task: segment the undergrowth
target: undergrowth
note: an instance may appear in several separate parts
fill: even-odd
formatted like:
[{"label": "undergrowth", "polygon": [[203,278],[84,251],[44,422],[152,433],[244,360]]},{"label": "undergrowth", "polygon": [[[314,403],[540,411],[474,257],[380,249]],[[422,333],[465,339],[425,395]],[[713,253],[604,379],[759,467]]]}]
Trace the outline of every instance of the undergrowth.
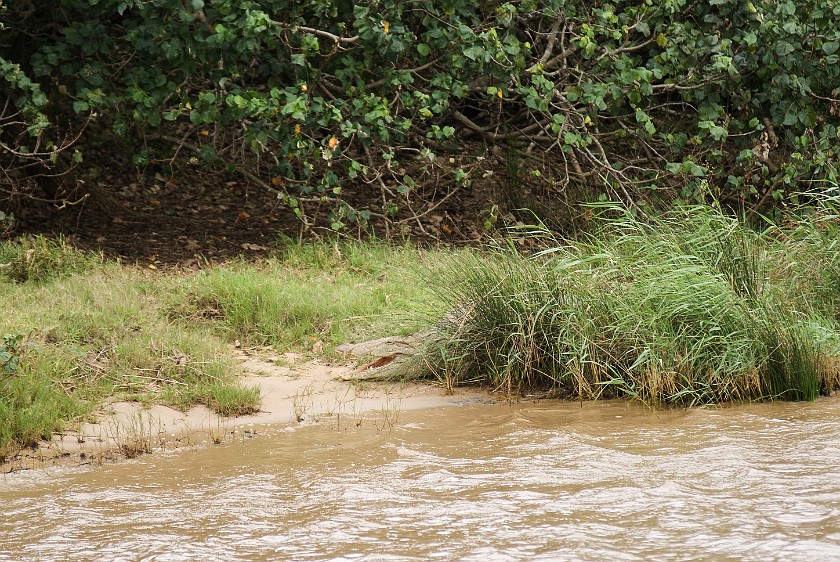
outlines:
[{"label": "undergrowth", "polygon": [[572,244],[553,243],[532,258],[504,251],[430,250],[373,242],[284,244],[271,259],[223,264],[191,274],[152,271],[122,265],[72,248],[65,241],[36,238],[0,245],[0,458],[90,417],[103,402],[122,398],[183,408],[202,403],[223,415],[238,415],[259,410],[259,389],[237,383],[238,368],[231,351],[234,344],[327,355],[340,343],[414,332],[462,310],[460,321],[440,324],[443,336],[425,351],[433,373],[450,385],[475,382],[513,390],[545,386],[582,398],[630,397],[653,403],[703,404],[728,400],[813,399],[840,386],[840,218],[829,198],[818,206],[757,229],[708,207],[683,208],[645,221],[615,206],[595,207],[599,225],[588,239]]},{"label": "undergrowth", "polygon": [[582,242],[569,245],[549,239],[549,249],[529,258],[503,251],[454,264],[451,282],[441,288],[440,297],[466,311],[464,321],[449,328],[428,355],[440,378],[450,385],[474,381],[510,389],[538,386],[549,387],[579,398],[634,397],[649,403],[703,404],[731,400],[783,399],[810,400],[840,387],[840,284],[838,280],[840,221],[831,200],[825,200],[822,207],[786,217],[781,226],[767,223],[760,230],[710,207],[683,207],[657,217],[642,219],[611,204],[594,208],[600,218],[595,233]]}]

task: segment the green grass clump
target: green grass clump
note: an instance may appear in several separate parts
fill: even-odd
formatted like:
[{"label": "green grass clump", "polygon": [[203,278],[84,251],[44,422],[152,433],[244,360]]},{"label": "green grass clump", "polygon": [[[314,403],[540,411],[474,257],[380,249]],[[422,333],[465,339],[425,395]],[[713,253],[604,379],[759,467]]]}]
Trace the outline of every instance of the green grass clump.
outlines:
[{"label": "green grass clump", "polygon": [[13,242],[0,242],[0,278],[15,282],[45,282],[49,280],[93,269],[102,262],[102,255],[81,251],[72,247],[62,237],[52,238],[37,236],[33,238],[23,238]]},{"label": "green grass clump", "polygon": [[629,396],[653,403],[702,403],[770,398],[811,400],[840,386],[840,336],[837,318],[837,216],[826,214],[801,220],[760,232],[709,207],[683,208],[645,221],[614,207],[604,207],[602,229],[585,242],[566,246],[558,244],[532,259],[504,253],[459,262],[451,283],[440,291],[451,307],[466,310],[465,321],[447,330],[440,346],[431,352],[440,376],[450,384],[474,381],[510,388],[550,386],[582,398]]},{"label": "green grass clump", "polygon": [[185,295],[178,296],[171,312],[173,318],[190,322],[202,322],[230,341],[238,340],[252,344],[269,344],[278,348],[308,350],[319,340],[328,353],[337,345],[348,341],[409,332],[422,327],[434,313],[442,313],[439,302],[422,302],[424,280],[441,273],[434,265],[440,253],[429,253],[407,246],[393,246],[378,242],[333,244],[325,243],[286,246],[275,258],[256,263],[237,263],[208,271],[188,281]]}]

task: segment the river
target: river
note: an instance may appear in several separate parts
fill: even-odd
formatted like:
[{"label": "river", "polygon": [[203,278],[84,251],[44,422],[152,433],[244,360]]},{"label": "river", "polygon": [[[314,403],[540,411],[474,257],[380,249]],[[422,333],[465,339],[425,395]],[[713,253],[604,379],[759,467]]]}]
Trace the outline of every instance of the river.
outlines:
[{"label": "river", "polygon": [[270,426],[224,445],[165,452],[104,466],[52,468],[0,476],[0,560],[334,560],[338,561],[463,560],[486,562],[517,560],[840,560],[840,398],[830,398],[811,403],[756,404],[706,409],[651,411],[639,404],[616,401],[578,404],[554,402],[467,406],[401,413],[398,419],[323,420],[314,426]]}]

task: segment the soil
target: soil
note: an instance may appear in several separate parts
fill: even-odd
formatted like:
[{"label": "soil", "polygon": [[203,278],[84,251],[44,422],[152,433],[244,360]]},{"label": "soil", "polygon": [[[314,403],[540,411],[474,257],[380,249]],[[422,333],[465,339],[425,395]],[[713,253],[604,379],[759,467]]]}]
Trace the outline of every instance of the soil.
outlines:
[{"label": "soil", "polygon": [[[295,239],[335,236],[323,212],[314,228],[307,228],[294,214],[291,208],[274,194],[240,176],[203,170],[196,165],[175,172],[149,168],[144,170],[116,164],[77,173],[77,177],[86,177],[80,188],[93,194],[81,203],[60,208],[49,202],[26,200],[15,209],[16,229],[5,236],[45,234],[62,235],[71,243],[83,249],[101,252],[107,256],[129,263],[192,267],[242,256],[248,258],[260,257],[276,249],[278,241],[285,237]],[[492,234],[484,225],[489,213],[503,213],[494,209],[494,201],[505,198],[497,191],[498,177],[488,174],[467,188],[460,189],[432,212],[388,229],[390,236],[408,237],[425,244],[452,244],[475,243]],[[381,203],[379,190],[366,187],[352,190],[356,194],[371,194],[369,202],[357,195],[352,205],[377,211]],[[337,235],[350,237],[385,236],[385,226],[372,221],[366,230],[349,227]],[[431,191],[420,195],[427,202],[443,198],[448,192]],[[507,215],[498,221],[498,225],[515,218]]]},{"label": "soil", "polygon": [[[439,157],[433,166],[424,160],[403,162],[407,169],[395,172],[417,178],[417,186],[410,192],[411,202],[399,201],[400,211],[388,228],[382,220],[374,218],[363,228],[351,224],[338,233],[331,230],[327,215],[329,204],[303,203],[313,226],[307,227],[297,218],[288,204],[244,174],[205,168],[186,159],[158,161],[140,169],[103,141],[96,146],[82,147],[86,160],[68,176],[61,176],[67,186],[76,184],[79,194],[90,193],[87,198],[76,197],[76,204],[60,206],[45,200],[49,198],[36,186],[18,186],[34,198],[0,199],[0,211],[15,213],[15,230],[4,233],[0,223],[0,236],[48,234],[64,236],[71,244],[131,263],[160,266],[195,267],[239,257],[256,258],[273,251],[282,238],[300,239],[333,236],[410,238],[421,244],[475,244],[501,234],[506,226],[533,222],[535,216],[524,208],[535,210],[546,224],[565,234],[579,226],[573,198],[567,190],[560,190],[550,178],[518,170],[504,156],[479,146],[460,146],[461,156],[446,159]],[[382,192],[378,186],[362,184],[346,186],[342,195],[353,207],[383,214]],[[468,170],[468,184],[455,187],[454,170]],[[393,179],[385,182],[394,194],[396,189]],[[269,186],[268,178],[257,177]]]},{"label": "soil", "polygon": [[261,393],[261,410],[254,414],[233,418],[223,418],[203,406],[196,406],[186,412],[159,405],[146,407],[138,403],[116,402],[103,407],[94,420],[73,431],[55,435],[52,440],[43,442],[34,450],[27,449],[0,464],[0,473],[58,466],[94,466],[157,451],[170,450],[190,446],[217,444],[258,436],[264,425],[286,425],[290,427],[316,423],[336,424],[340,427],[370,423],[387,430],[397,423],[401,411],[480,403],[495,403],[510,398],[480,389],[461,388],[447,391],[443,386],[424,383],[389,383],[351,380],[354,367],[351,363],[333,365],[292,353],[279,354],[268,349],[246,351],[232,348],[231,353],[240,361],[243,372],[242,384],[259,386]]},{"label": "soil", "polygon": [[244,180],[216,180],[209,174],[196,173],[190,176],[185,173],[174,176],[134,171],[128,174],[104,173],[96,182],[118,205],[108,213],[88,201],[78,205],[61,209],[52,204],[27,202],[17,215],[15,234],[33,235],[37,234],[62,235],[71,243],[86,250],[100,251],[108,257],[120,259],[127,263],[190,266],[203,263],[228,260],[237,256],[256,257],[266,254],[274,245],[280,234],[295,237],[301,225],[294,215],[271,194],[251,186]]}]

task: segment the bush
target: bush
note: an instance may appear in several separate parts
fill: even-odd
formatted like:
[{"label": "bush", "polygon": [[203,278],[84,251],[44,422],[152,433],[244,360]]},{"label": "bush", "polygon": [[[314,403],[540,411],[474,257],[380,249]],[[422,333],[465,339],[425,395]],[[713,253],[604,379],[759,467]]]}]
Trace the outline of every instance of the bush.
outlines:
[{"label": "bush", "polygon": [[[663,199],[697,200],[711,195],[734,205],[765,206],[820,178],[835,180],[840,100],[840,3],[830,1],[622,0],[610,3],[587,0],[442,1],[252,0],[65,0],[27,11],[23,2],[6,7],[0,54],[6,90],[29,123],[28,135],[42,139],[48,116],[55,132],[79,129],[86,120],[96,121],[88,128],[145,140],[134,161],[140,165],[169,143],[207,164],[238,169],[285,200],[304,219],[315,205],[329,204],[333,228],[406,214],[431,209],[429,199],[470,184],[482,171],[516,155],[520,173],[554,191],[576,184],[640,208]],[[355,191],[370,192],[379,193],[382,203],[374,208],[354,208]],[[5,158],[15,155],[4,145]]]}]

